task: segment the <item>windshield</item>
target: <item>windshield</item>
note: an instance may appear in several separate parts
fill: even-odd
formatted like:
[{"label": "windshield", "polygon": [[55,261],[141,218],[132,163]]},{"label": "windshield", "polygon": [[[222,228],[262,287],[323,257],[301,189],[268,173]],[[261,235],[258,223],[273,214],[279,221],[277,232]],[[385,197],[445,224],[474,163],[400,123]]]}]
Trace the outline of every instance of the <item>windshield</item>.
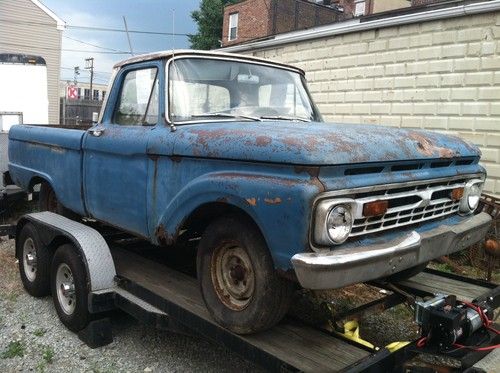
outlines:
[{"label": "windshield", "polygon": [[306,87],[304,77],[297,72],[276,67],[231,60],[203,58],[179,58],[169,65],[169,76],[170,102],[168,103],[170,120],[175,123],[190,121],[221,120],[258,120],[321,121],[319,113],[312,101]]}]

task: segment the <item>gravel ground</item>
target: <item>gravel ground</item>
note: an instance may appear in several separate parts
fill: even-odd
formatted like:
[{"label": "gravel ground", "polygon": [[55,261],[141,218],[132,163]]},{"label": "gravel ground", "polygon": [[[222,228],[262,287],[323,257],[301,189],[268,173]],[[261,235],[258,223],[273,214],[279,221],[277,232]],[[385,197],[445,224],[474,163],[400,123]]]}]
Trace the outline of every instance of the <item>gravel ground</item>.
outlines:
[{"label": "gravel ground", "polygon": [[59,321],[50,297],[39,299],[34,298],[25,293],[20,282],[14,251],[14,240],[4,241],[0,242],[0,372],[57,372],[61,371],[94,372],[210,372],[259,371],[259,368],[249,363],[230,351],[200,337],[186,336],[157,330],[139,323],[124,313],[116,312],[112,318],[114,342],[107,346],[96,349],[90,349],[73,333],[66,329]]}]

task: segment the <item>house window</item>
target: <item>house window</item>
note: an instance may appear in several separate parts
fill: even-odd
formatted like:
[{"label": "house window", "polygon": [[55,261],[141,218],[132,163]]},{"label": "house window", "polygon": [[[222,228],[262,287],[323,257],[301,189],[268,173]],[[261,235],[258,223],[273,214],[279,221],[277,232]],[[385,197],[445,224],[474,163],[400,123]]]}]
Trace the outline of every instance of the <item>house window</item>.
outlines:
[{"label": "house window", "polygon": [[356,17],[365,15],[366,2],[363,0],[356,0],[355,3],[355,7],[354,16]]},{"label": "house window", "polygon": [[99,90],[93,90],[93,100],[94,100],[98,101],[99,99]]},{"label": "house window", "polygon": [[86,89],[85,87],[84,92],[84,99],[86,100],[90,100],[90,89]]},{"label": "house window", "polygon": [[106,91],[102,91],[102,100],[104,100],[106,96]]},{"label": "house window", "polygon": [[237,38],[238,23],[238,17],[239,13],[234,13],[229,15],[229,30],[228,39],[229,41],[234,40]]}]

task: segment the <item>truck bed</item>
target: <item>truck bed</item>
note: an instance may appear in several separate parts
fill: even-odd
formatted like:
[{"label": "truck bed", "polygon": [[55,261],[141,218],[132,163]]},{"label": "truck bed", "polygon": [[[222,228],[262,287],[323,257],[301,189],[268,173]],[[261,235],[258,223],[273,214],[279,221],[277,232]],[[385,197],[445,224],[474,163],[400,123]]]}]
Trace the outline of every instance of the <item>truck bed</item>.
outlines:
[{"label": "truck bed", "polygon": [[85,133],[85,128],[74,129],[65,127],[38,125],[15,125],[9,131],[9,167],[12,180],[24,190],[29,190],[37,180],[43,179],[50,183],[60,202],[66,207],[80,214],[84,214],[84,209],[82,195],[73,191],[80,191],[82,186],[82,140]]}]

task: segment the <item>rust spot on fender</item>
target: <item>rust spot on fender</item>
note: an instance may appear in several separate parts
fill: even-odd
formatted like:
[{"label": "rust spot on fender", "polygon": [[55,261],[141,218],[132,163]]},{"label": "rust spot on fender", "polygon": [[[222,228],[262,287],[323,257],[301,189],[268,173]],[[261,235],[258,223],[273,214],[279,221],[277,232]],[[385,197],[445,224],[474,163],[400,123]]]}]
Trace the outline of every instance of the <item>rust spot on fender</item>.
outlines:
[{"label": "rust spot on fender", "polygon": [[159,243],[166,246],[170,245],[174,243],[174,238],[170,235],[168,233],[162,223],[156,228],[155,233],[155,235],[158,240]]},{"label": "rust spot on fender", "polygon": [[172,161],[176,163],[180,163],[182,159],[182,157],[180,156],[173,155],[169,157]]},{"label": "rust spot on fender", "polygon": [[280,204],[282,201],[280,197],[275,197],[277,198],[265,198],[264,201],[267,204],[273,205],[276,204]]},{"label": "rust spot on fender", "polygon": [[246,200],[248,204],[253,205],[251,206],[256,206],[257,202],[256,198],[247,198]]},{"label": "rust spot on fender", "polygon": [[308,174],[309,176],[314,177],[318,177],[319,175],[319,167],[309,166],[294,166],[294,169],[295,173],[299,174],[304,172]]}]

